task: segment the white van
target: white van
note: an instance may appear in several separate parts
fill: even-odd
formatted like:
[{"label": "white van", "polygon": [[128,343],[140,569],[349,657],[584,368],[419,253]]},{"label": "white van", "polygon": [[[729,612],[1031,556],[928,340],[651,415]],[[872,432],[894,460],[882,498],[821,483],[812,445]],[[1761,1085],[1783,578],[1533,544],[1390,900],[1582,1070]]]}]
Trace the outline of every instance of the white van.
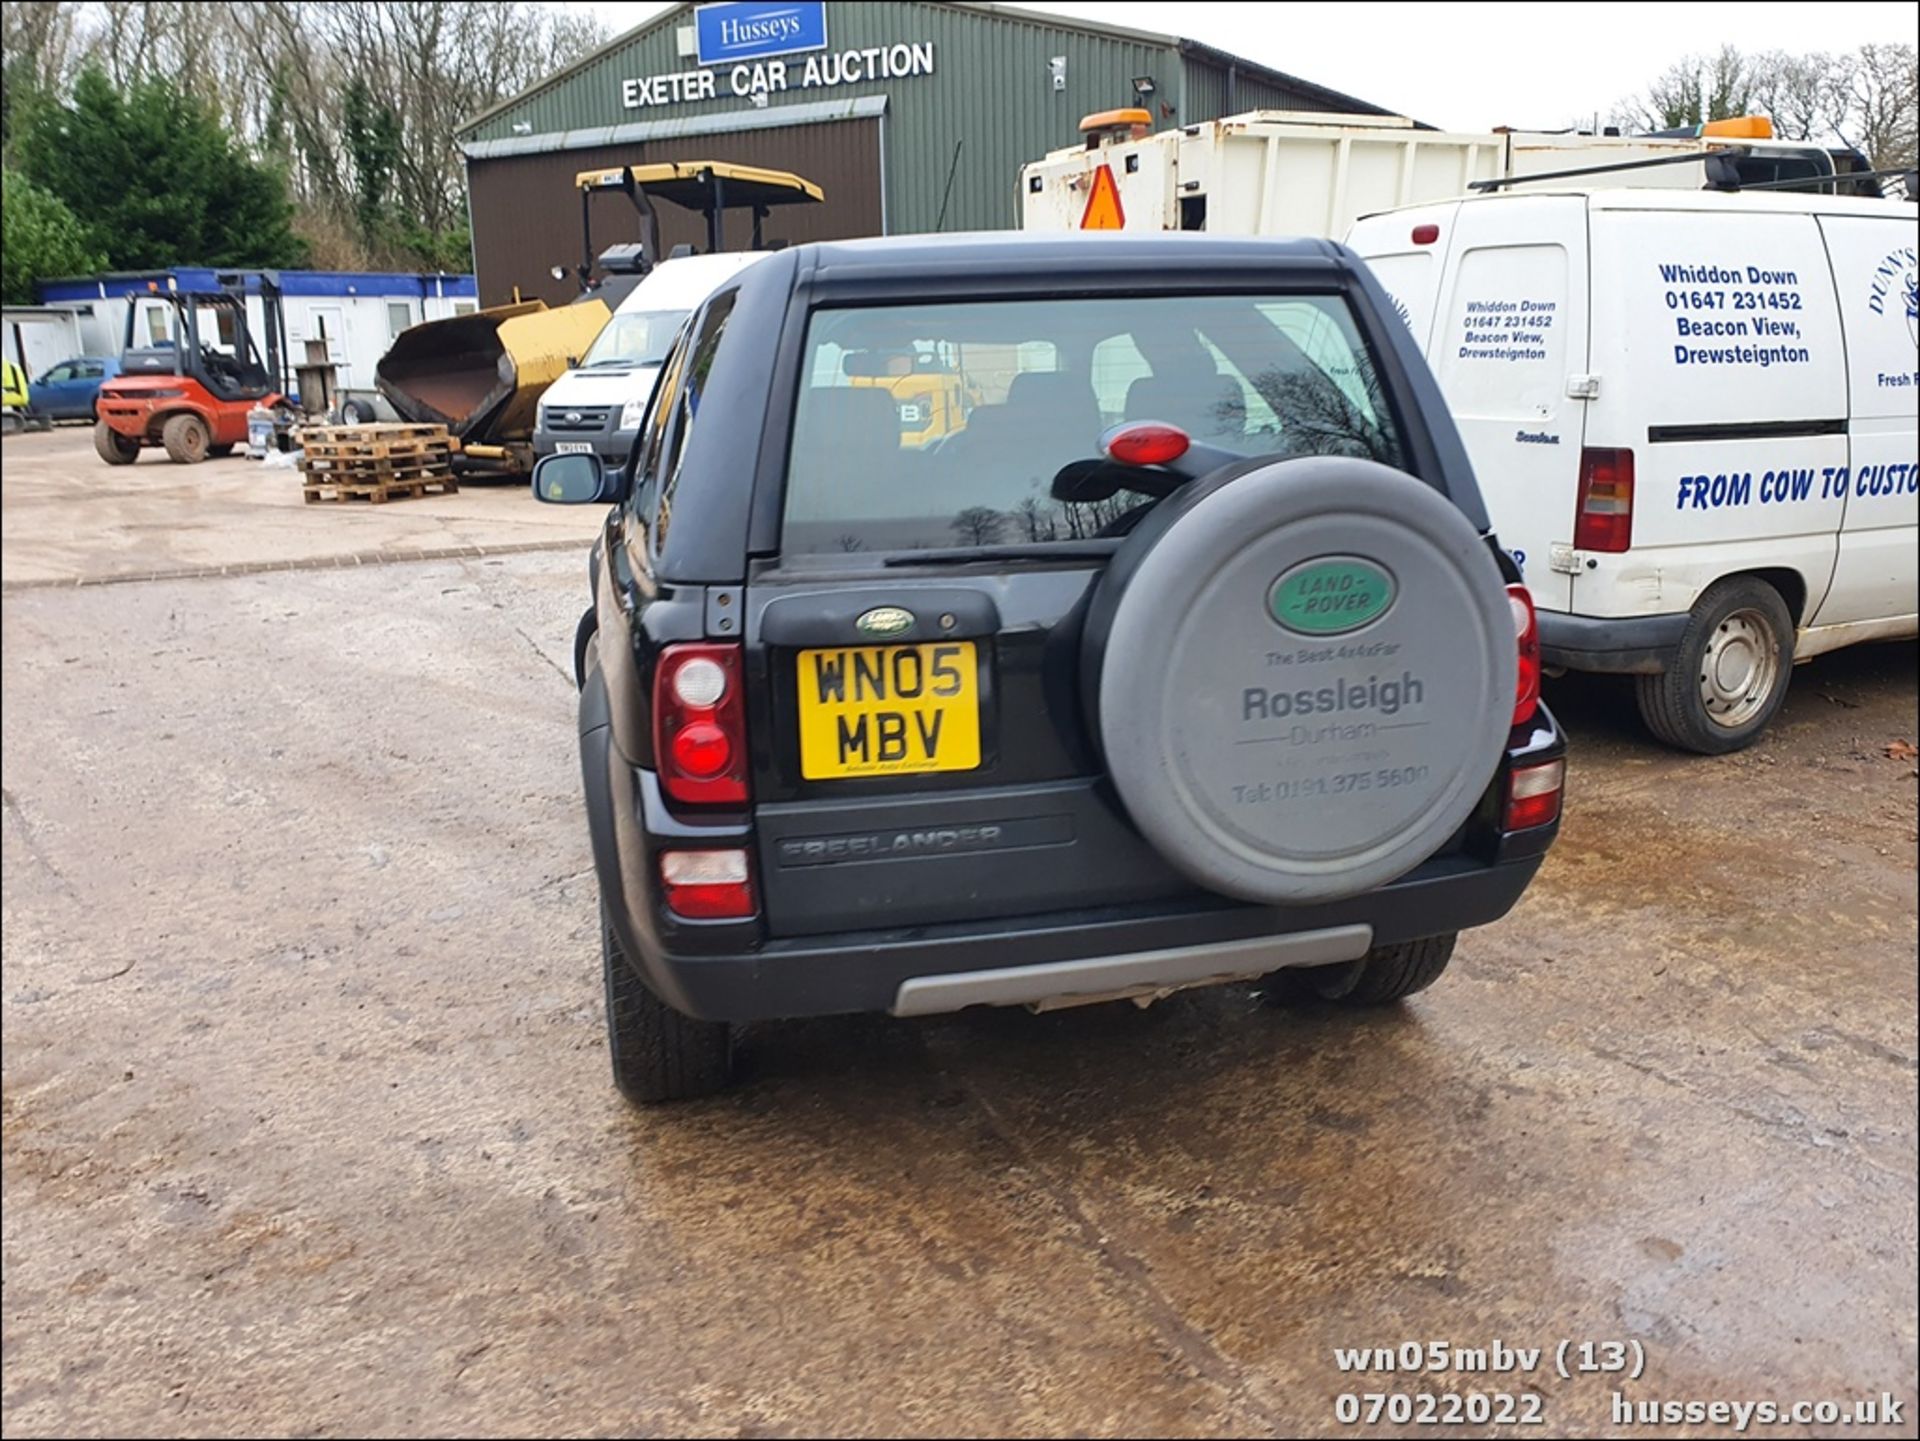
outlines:
[{"label": "white van", "polygon": [[657,264],[624,299],[578,364],[550,385],[540,400],[533,444],[536,456],[574,451],[598,453],[605,464],[624,464],[665,356],[687,316],[721,283],[771,252],[757,251],[671,257]]},{"label": "white van", "polygon": [[1544,660],[1551,666],[1635,675],[1641,714],[1663,741],[1708,754],[1748,745],[1782,704],[1792,664],[1856,641],[1916,636],[1916,496],[1919,486],[1915,209],[1905,202],[1787,194],[1610,190],[1492,195],[1396,210],[1359,220],[1347,240],[1370,263],[1428,356],[1457,422],[1500,536],[1520,559],[1538,608]]}]

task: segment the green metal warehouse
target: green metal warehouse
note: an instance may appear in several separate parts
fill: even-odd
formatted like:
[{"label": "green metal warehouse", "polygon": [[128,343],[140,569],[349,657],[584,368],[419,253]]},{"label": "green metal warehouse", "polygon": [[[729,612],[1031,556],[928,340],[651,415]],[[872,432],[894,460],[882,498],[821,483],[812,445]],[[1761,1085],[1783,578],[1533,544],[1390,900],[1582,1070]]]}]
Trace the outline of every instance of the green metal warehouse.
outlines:
[{"label": "green metal warehouse", "polygon": [[[468,121],[460,135],[468,171],[475,268],[483,304],[537,296],[556,303],[571,298],[575,282],[554,280],[551,269],[580,259],[578,172],[606,165],[689,160],[728,161],[796,172],[823,187],[825,203],[774,210],[767,235],[789,242],[888,233],[1005,228],[1018,224],[1017,177],[1021,164],[1075,141],[1081,116],[1122,106],[1148,107],[1160,129],[1254,109],[1387,113],[1365,102],[1194,41],[996,5],[900,0],[747,0],[743,3],[677,5],[527,91]],[[663,204],[663,243],[702,241],[697,221]],[[634,238],[610,205],[596,213],[596,244]]]}]

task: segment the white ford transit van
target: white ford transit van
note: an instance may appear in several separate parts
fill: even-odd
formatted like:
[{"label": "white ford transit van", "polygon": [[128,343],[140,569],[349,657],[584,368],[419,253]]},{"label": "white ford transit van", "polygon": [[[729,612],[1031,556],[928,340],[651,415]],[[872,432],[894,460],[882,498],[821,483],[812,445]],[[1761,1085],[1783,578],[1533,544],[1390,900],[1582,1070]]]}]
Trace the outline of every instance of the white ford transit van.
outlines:
[{"label": "white ford transit van", "polygon": [[1392,295],[1431,362],[1460,429],[1501,540],[1517,554],[1538,608],[1543,657],[1550,666],[1635,675],[1642,717],[1664,742],[1709,754],[1750,744],[1783,702],[1792,664],[1852,642],[1920,634],[1916,593],[1917,404],[1916,215],[1911,203],[1798,194],[1608,190],[1494,195],[1401,209],[1361,219],[1347,237]]},{"label": "white ford transit van", "polygon": [[594,451],[608,465],[624,465],[663,361],[687,316],[721,283],[772,252],[755,251],[676,256],[658,263],[624,299],[578,364],[555,381],[540,398],[533,446],[536,456],[573,451]]}]

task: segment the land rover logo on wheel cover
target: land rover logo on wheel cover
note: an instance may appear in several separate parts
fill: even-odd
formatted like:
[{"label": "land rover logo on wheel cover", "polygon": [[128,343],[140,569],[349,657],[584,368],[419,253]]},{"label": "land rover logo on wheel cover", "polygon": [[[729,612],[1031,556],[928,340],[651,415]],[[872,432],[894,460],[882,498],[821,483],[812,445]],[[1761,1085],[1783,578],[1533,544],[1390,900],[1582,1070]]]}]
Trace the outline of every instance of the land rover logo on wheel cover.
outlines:
[{"label": "land rover logo on wheel cover", "polygon": [[912,629],[915,623],[915,617],[910,611],[894,606],[880,606],[865,612],[856,619],[855,627],[862,635],[878,638],[898,636]]},{"label": "land rover logo on wheel cover", "polygon": [[1397,584],[1391,573],[1376,563],[1357,556],[1320,556],[1296,565],[1276,578],[1267,595],[1269,614],[1284,629],[1309,636],[1333,636],[1359,629],[1387,613],[1396,598]]}]

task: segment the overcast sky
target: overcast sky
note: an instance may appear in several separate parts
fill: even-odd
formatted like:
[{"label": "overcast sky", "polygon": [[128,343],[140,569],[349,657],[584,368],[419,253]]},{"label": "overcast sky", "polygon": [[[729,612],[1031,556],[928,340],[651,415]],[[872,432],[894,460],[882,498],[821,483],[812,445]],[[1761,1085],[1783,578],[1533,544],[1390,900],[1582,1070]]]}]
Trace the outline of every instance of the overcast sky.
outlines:
[{"label": "overcast sky", "polygon": [[[1794,3],[1545,5],[1534,3],[1192,3],[1027,3],[1022,8],[1183,35],[1447,129],[1482,130],[1498,125],[1552,129],[1605,112],[1684,54],[1711,51],[1730,40],[1744,50],[1844,51],[1866,42],[1913,42],[1920,25],[1920,4],[1798,0]],[[629,29],[668,5],[604,1],[589,5],[616,30]]]}]

